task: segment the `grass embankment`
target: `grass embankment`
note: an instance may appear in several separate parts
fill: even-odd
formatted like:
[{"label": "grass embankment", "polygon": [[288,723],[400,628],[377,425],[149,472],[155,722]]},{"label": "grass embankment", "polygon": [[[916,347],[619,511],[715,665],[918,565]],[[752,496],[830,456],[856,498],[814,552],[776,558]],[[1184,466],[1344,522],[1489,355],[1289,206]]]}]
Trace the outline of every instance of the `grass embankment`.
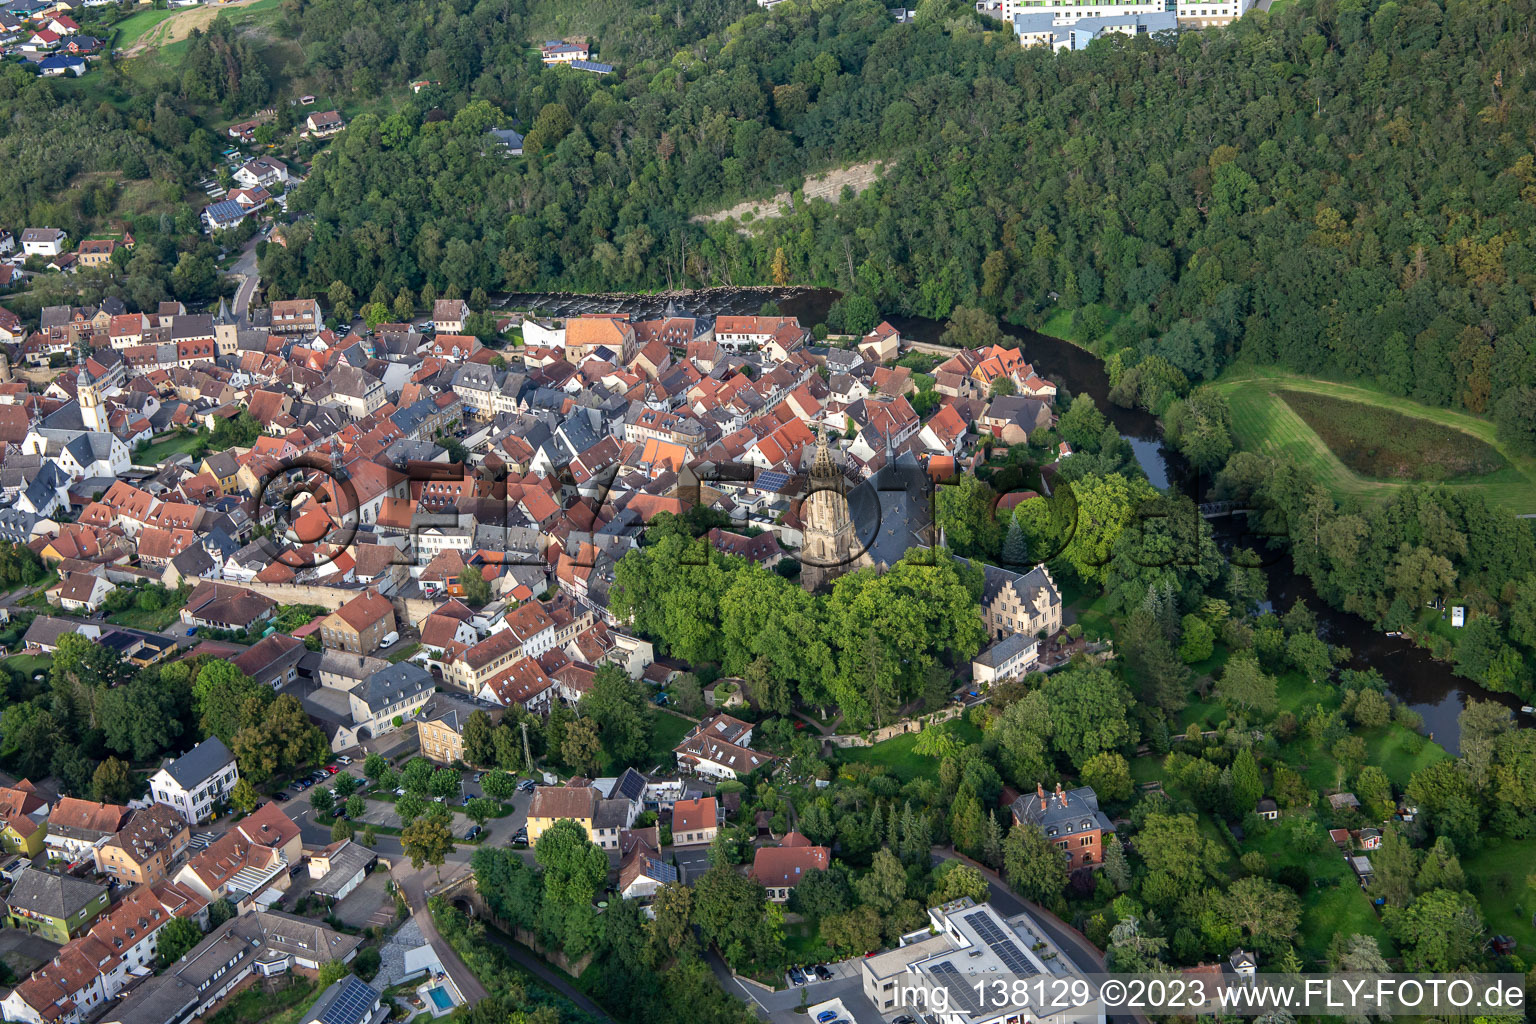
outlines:
[{"label": "grass embankment", "polygon": [[[1108,353],[1111,347],[1112,328],[1124,314],[1098,304],[1091,304],[1080,311],[1075,310],[1059,309],[1052,313],[1039,328],[1039,333],[1072,343],[1091,352],[1102,355]],[[1091,334],[1080,325],[1088,309],[1095,311],[1102,328]]]},{"label": "grass embankment", "polygon": [[1278,391],[1283,402],[1307,423],[1351,471],[1370,478],[1442,482],[1487,475],[1509,466],[1502,456],[1490,445],[1458,429],[1428,419],[1346,399],[1285,388]]},{"label": "grass embankment", "polygon": [[[1301,377],[1279,369],[1243,367],[1230,370],[1213,384],[1231,404],[1235,433],[1242,449],[1280,453],[1294,460],[1302,472],[1338,497],[1382,498],[1415,480],[1376,478],[1350,467],[1319,431],[1323,431],[1351,462],[1364,468],[1377,467],[1393,473],[1404,465],[1417,466],[1449,487],[1481,494],[1487,501],[1519,513],[1536,512],[1536,458],[1515,455],[1499,443],[1492,422],[1466,413],[1428,407],[1369,387]],[[1490,466],[1499,467],[1479,475],[1453,476],[1460,465],[1464,472]],[[1475,459],[1466,455],[1474,449],[1482,454]]]}]

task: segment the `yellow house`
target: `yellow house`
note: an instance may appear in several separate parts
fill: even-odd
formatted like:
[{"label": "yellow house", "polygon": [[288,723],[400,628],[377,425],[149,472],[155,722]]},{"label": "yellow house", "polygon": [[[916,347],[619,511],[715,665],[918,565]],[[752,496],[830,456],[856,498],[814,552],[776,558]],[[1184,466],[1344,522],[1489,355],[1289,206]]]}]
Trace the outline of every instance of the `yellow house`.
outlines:
[{"label": "yellow house", "polygon": [[22,780],[13,787],[0,789],[0,845],[6,852],[22,855],[31,858],[42,852],[47,829],[48,805],[37,795],[29,780]]},{"label": "yellow house", "polygon": [[242,467],[232,452],[227,450],[207,455],[200,467],[200,473],[206,473],[216,478],[221,491],[226,495],[239,490],[238,476]]},{"label": "yellow house", "polygon": [[529,843],[535,845],[545,830],[562,820],[572,820],[581,825],[590,840],[594,839],[593,827],[599,801],[598,791],[591,787],[536,787],[526,823]]}]

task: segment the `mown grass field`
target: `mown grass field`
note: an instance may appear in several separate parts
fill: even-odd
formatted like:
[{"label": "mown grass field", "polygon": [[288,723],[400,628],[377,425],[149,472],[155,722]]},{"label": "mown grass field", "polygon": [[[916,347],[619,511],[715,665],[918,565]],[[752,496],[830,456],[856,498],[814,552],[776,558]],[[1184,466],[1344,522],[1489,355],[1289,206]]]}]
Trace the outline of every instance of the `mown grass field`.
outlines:
[{"label": "mown grass field", "polygon": [[117,23],[114,27],[116,34],[112,41],[115,48],[128,49],[138,43],[144,36],[158,25],[177,14],[177,10],[170,9],[158,10],[151,9],[137,12]]},{"label": "mown grass field", "polygon": [[1449,480],[1445,486],[1477,492],[1490,502],[1520,513],[1536,513],[1536,458],[1517,456],[1499,445],[1492,422],[1465,413],[1427,407],[1366,387],[1302,377],[1279,369],[1246,367],[1231,369],[1213,384],[1230,401],[1237,441],[1246,450],[1275,452],[1289,456],[1310,476],[1339,497],[1354,496],[1370,500],[1387,496],[1406,482],[1371,478],[1352,471],[1308,423],[1285,402],[1284,392],[1315,394],[1385,410],[1452,429],[1488,445],[1508,464],[1504,468],[1479,476]]}]

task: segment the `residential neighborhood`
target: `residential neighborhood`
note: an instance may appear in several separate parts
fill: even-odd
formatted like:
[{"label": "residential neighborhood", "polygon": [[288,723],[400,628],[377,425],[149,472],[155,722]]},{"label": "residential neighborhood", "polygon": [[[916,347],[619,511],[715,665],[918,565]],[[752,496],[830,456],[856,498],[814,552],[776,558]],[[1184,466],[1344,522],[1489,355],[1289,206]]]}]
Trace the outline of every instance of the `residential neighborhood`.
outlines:
[{"label": "residential neighborhood", "polygon": [[[714,5],[468,0],[448,11],[352,0],[13,0],[0,10],[11,180],[0,244],[0,1018],[30,1024],[491,1024],[1144,1024],[1162,1010],[1105,1006],[1078,983],[1102,974],[1249,991],[1287,976],[1497,974],[1511,999],[1475,1010],[1328,1006],[1333,1016],[1516,1022],[1516,993],[1536,994],[1536,392],[1531,303],[1530,0],[1115,2],[940,0],[917,11],[861,0]],[[1323,1015],[1265,1007],[1265,1024]]]}]

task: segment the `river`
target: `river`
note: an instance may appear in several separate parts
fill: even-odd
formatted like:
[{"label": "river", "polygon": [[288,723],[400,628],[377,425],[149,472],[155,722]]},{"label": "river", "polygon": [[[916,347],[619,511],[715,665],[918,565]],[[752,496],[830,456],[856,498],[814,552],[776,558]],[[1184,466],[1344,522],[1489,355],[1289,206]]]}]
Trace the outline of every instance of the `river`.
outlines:
[{"label": "river", "polygon": [[[1264,608],[1284,611],[1301,598],[1317,618],[1320,634],[1331,644],[1351,649],[1353,669],[1375,668],[1387,681],[1391,694],[1423,716],[1425,731],[1452,754],[1459,753],[1459,714],[1468,699],[1494,700],[1516,710],[1521,702],[1511,694],[1491,692],[1454,675],[1449,664],[1432,659],[1425,650],[1405,639],[1388,637],[1357,616],[1334,609],[1319,598],[1308,580],[1295,574],[1288,554],[1266,565],[1269,599]],[[1109,383],[1102,360],[1077,345],[1005,323],[1003,330],[1019,340],[1026,357],[1039,373],[1058,382],[1072,394],[1089,394],[1135,452],[1136,459],[1154,485],[1163,490],[1171,484],[1197,498],[1199,487],[1180,457],[1162,444],[1161,423],[1147,412],[1119,408],[1108,401]],[[764,301],[773,300],[784,315],[797,317],[807,326],[822,321],[838,293],[829,289],[791,288],[739,289],[718,288],[677,295],[583,295],[563,293],[517,294],[498,298],[496,306],[562,316],[593,312],[623,312],[641,319],[662,316],[670,305],[687,313],[712,316],[756,313]],[[944,323],[930,319],[892,316],[887,319],[909,339],[937,343]]]}]

